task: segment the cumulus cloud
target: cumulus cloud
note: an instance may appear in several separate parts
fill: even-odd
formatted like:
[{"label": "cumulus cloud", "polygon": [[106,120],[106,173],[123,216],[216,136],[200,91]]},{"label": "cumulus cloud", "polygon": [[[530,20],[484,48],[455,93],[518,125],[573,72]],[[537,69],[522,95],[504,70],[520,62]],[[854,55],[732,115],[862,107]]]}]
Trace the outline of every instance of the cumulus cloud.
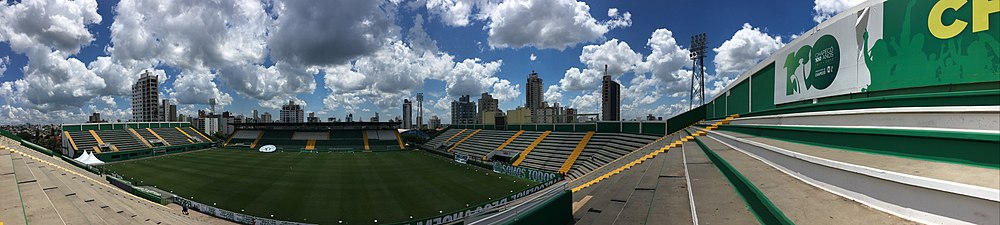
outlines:
[{"label": "cumulus cloud", "polygon": [[488,7],[489,5],[486,1],[482,0],[426,0],[424,1],[415,1],[411,3],[411,6],[418,7],[426,7],[431,14],[437,16],[445,24],[449,26],[462,27],[469,25],[472,19],[474,9],[478,7]]},{"label": "cumulus cloud", "polygon": [[577,109],[581,113],[599,113],[601,104],[601,94],[599,90],[595,90],[595,91],[585,94],[577,96],[570,100],[570,107]]},{"label": "cumulus cloud", "polygon": [[499,4],[492,8],[489,14],[488,30],[490,48],[518,48],[530,46],[542,49],[548,48],[562,50],[582,42],[590,42],[602,39],[604,34],[613,29],[621,27],[627,27],[631,25],[631,14],[627,12],[619,13],[617,9],[610,9],[608,13],[611,19],[607,21],[598,21],[590,13],[590,7],[584,2],[579,2],[575,0],[511,0]]},{"label": "cumulus cloud", "polygon": [[859,4],[866,0],[815,0],[815,5],[813,8],[813,20],[817,23],[822,22],[832,17],[841,12]]},{"label": "cumulus cloud", "polygon": [[32,51],[31,49],[42,49],[57,52],[64,57],[77,53],[83,45],[90,43],[94,38],[87,28],[88,25],[100,23],[103,19],[97,12],[97,2],[93,0],[70,1],[66,0],[29,0],[15,3],[9,3],[5,1],[0,6],[0,21],[5,21],[0,27],[0,41],[9,42],[12,49],[22,53]]},{"label": "cumulus cloud", "polygon": [[723,88],[738,77],[741,74],[751,69],[761,61],[765,59],[785,45],[780,36],[771,36],[746,22],[730,39],[726,41],[719,47],[712,50],[717,53],[713,61],[715,64],[715,75],[707,77],[705,86],[712,85],[711,89],[707,89],[708,94],[705,96],[715,96]]},{"label": "cumulus cloud", "polygon": [[268,43],[274,57],[305,65],[329,65],[346,63],[355,58],[378,50],[382,45],[399,36],[399,32],[393,21],[392,15],[395,9],[393,3],[378,1],[332,0],[328,1],[279,1],[274,3],[277,13],[277,26]]},{"label": "cumulus cloud", "polygon": [[642,63],[642,55],[632,50],[628,43],[616,39],[612,39],[600,45],[592,45],[584,46],[579,58],[581,63],[587,65],[586,69],[571,68],[566,71],[564,78],[560,80],[560,88],[564,90],[595,90],[599,88],[601,80],[604,74],[605,65],[607,65],[608,74],[616,78],[635,69],[637,64]]},{"label": "cumulus cloud", "polygon": [[3,56],[5,57],[0,57],[0,77],[3,77],[6,70],[10,62],[9,56]]}]

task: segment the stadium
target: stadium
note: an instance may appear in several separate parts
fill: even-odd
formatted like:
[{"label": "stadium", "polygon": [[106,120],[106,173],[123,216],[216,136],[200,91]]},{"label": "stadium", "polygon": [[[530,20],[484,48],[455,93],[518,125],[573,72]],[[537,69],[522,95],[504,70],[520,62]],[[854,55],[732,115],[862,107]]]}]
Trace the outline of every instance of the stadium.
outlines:
[{"label": "stadium", "polygon": [[[607,121],[562,123],[454,124],[428,132],[405,128],[401,122],[245,122],[232,124],[233,131],[220,139],[188,122],[129,122],[62,124],[61,149],[47,149],[6,131],[0,132],[0,224],[576,224],[1000,224],[1000,33],[997,0],[942,6],[936,1],[867,1],[841,13],[802,34],[729,84],[715,97],[663,121]],[[418,131],[427,136],[422,142],[408,139]],[[977,28],[953,28],[962,24]]]}]

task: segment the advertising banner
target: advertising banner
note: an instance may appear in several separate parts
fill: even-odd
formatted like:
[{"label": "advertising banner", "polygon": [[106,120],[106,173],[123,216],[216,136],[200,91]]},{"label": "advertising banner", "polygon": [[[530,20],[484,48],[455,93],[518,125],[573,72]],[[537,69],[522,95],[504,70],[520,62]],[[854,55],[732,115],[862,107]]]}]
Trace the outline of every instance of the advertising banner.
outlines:
[{"label": "advertising banner", "polygon": [[778,104],[853,93],[932,86],[1000,81],[1000,14],[1000,5],[996,1],[976,0],[908,1],[902,0],[891,0],[870,5],[859,10],[839,15],[806,34],[776,53],[774,103]]}]

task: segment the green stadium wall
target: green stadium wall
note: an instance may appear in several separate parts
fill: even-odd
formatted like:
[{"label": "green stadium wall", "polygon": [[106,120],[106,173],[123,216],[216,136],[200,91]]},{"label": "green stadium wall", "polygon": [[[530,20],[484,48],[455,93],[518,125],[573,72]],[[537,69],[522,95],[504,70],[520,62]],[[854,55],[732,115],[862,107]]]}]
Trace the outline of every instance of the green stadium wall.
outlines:
[{"label": "green stadium wall", "polygon": [[[887,0],[866,2],[853,9],[863,13],[843,13],[821,24],[782,48],[729,85],[709,102],[705,117],[709,119],[720,119],[732,114],[747,116],[772,115],[802,112],[891,107],[972,106],[1000,105],[1000,18],[999,13],[983,10],[984,15],[974,15],[973,4],[964,4],[957,8],[935,7],[938,1]],[[977,23],[989,25],[973,29]]]}]

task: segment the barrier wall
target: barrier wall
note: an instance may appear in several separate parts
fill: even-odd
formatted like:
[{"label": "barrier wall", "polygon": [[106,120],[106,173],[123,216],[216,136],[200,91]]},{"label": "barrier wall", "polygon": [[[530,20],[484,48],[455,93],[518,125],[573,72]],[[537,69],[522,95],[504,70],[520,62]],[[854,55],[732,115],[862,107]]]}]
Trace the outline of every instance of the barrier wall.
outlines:
[{"label": "barrier wall", "polygon": [[998,105],[1000,97],[1000,15],[1000,10],[986,1],[921,1],[890,0],[865,2],[830,19],[805,33],[741,76],[707,104],[706,118],[717,119],[733,114],[746,116],[783,114],[801,112],[887,107],[957,106]]},{"label": "barrier wall", "polygon": [[535,124],[513,125],[495,125],[467,124],[449,125],[449,129],[475,129],[498,130],[508,130],[515,131],[519,130],[532,131],[578,132],[585,132],[594,131],[598,133],[623,133],[638,134],[656,136],[663,136],[674,133],[699,121],[705,119],[707,106],[704,105],[674,116],[664,121],[628,121],[566,124]]},{"label": "barrier wall", "polygon": [[130,128],[134,129],[157,128],[187,127],[192,126],[189,122],[127,122],[123,123],[98,123],[76,124],[63,124],[61,127],[62,131],[66,131],[73,132],[77,131],[100,130],[111,130],[126,129]]},{"label": "barrier wall", "polygon": [[182,145],[157,147],[145,149],[126,151],[120,151],[100,153],[94,155],[99,159],[105,162],[110,162],[143,158],[160,155],[177,153],[202,149],[212,147],[212,143],[196,143],[194,144]]}]

